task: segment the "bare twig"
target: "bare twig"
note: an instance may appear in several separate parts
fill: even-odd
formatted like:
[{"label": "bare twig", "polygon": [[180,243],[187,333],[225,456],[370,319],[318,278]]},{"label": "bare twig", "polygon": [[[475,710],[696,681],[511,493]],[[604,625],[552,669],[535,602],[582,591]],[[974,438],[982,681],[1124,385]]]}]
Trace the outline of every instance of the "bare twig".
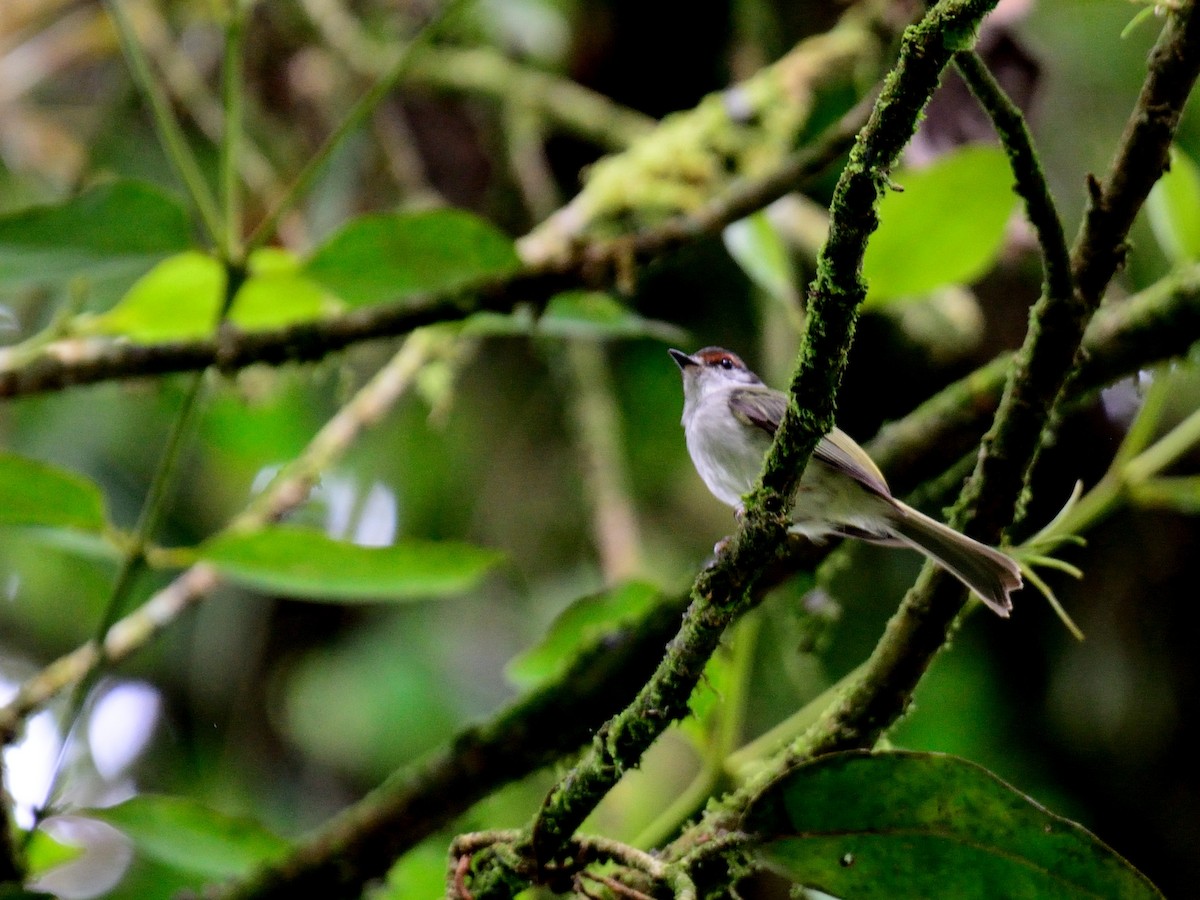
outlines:
[{"label": "bare twig", "polygon": [[361,342],[402,335],[429,324],[460,320],[479,311],[509,312],[521,305],[541,306],[556,292],[582,286],[605,287],[616,283],[619,273],[720,232],[725,226],[801,186],[843,154],[861,120],[856,110],[815,144],[796,153],[765,177],[738,185],[694,213],[665,221],[662,225],[627,238],[586,242],[567,257],[527,266],[512,274],[381,305],[355,309],[339,316],[268,330],[241,332],[227,328],[219,337],[154,344],[135,344],[118,340],[74,338],[42,345],[32,352],[0,350],[0,398],[26,395],[122,378],[157,376],[213,367],[228,373],[256,364],[274,365],[314,361]]},{"label": "bare twig", "polygon": [[[55,661],[21,685],[16,694],[0,711],[0,745],[10,742],[26,716],[64,689],[79,682],[100,663],[116,663],[131,655],[176,621],[180,615],[223,583],[220,575],[208,565],[198,564],[182,573],[139,608],[108,627],[102,642],[89,642]],[[421,365],[432,354],[447,352],[438,342],[446,338],[422,332],[414,335],[385,367],[315,435],[305,452],[279,474],[266,490],[234,524],[239,527],[250,527],[277,519],[304,501],[320,473],[351,445],[363,429],[374,423],[407,390]]]}]

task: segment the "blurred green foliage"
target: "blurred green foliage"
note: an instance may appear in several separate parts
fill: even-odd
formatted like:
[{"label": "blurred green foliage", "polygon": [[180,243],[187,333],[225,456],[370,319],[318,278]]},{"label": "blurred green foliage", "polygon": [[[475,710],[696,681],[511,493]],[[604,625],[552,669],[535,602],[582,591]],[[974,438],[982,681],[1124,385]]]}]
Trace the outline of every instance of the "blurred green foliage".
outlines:
[{"label": "blurred green foliage", "polygon": [[[74,739],[57,804],[113,823],[133,844],[97,844],[85,869],[72,860],[46,886],[65,892],[113,875],[112,896],[155,897],[244,870],[346,805],[398,767],[418,761],[568,663],[661,595],[682,591],[733,521],[693,474],[678,424],[681,395],[665,346],[725,343],[782,378],[796,349],[796,296],[809,260],[759,215],[640,274],[635,297],[572,291],[553,298],[544,313],[478,314],[447,331],[456,353],[428,361],[393,408],[380,410],[286,525],[242,533],[223,530],[394,352],[397,341],[371,342],[319,363],[212,376],[144,571],[121,607],[131,611],[189,559],[208,558],[232,581],[104,683],[145,677],[162,695],[149,747],[117,775],[102,775],[92,758],[119,733]],[[1051,579],[1090,639],[1077,648],[1034,596],[1022,596],[1012,625],[972,620],[928,678],[894,743],[968,757],[1084,822],[1171,893],[1196,882],[1194,820],[1177,802],[1200,789],[1188,766],[1197,670],[1183,624],[1193,587],[1195,454],[1183,455],[1142,509],[1110,520],[1073,559],[1088,573],[1082,585]],[[144,344],[210,334],[227,274],[223,263],[196,239],[180,190],[99,8],[42,0],[0,19],[0,66],[32,52],[45,64],[29,84],[0,90],[0,282],[6,361],[107,336]],[[508,107],[402,86],[334,156],[271,246],[253,252],[229,322],[236,329],[272,328],[510,273],[519,263],[512,237],[577,188],[579,174],[601,151],[540,121],[532,157],[515,138],[522,98]],[[92,636],[183,395],[183,377],[85,387],[6,401],[0,409],[0,694]],[[821,573],[785,582],[715,662],[688,726],[674,730],[593,820],[627,840],[665,825],[656,819],[719,757],[792,716],[861,662],[915,571],[916,556],[856,546]],[[873,302],[920,304],[940,285],[971,285],[970,308],[987,324],[982,342],[940,361],[917,345],[856,357],[841,407],[866,432],[1018,336],[1041,283],[998,149],[972,147],[896,177],[865,267]],[[668,10],[530,0],[476,5],[451,37],[523,59],[655,113],[694,104],[764,53],[762,34],[784,46],[829,25],[827,4],[748,4],[779,26],[765,29],[737,3],[697,9],[695,46]],[[362,88],[354,39],[395,40],[412,29],[413,8],[372,2],[323,20],[312,3],[251,4],[244,81],[248,112],[240,178],[247,226],[265,214]],[[1032,123],[1070,232],[1083,206],[1082,172],[1103,170],[1141,79],[1153,27],[1119,38],[1129,7],[1078,1],[1038,5],[1003,33],[1039,65]],[[216,179],[221,4],[140,4],[146,42],[205,174]],[[1173,172],[1158,188],[1115,293],[1138,290],[1196,254],[1197,117],[1185,119]],[[1065,421],[1038,493],[1059,502],[1075,480],[1101,477],[1141,396],[1133,383]],[[565,368],[569,341],[602,341],[616,449],[598,474],[574,405],[582,392]],[[638,531],[635,582],[606,569],[597,482],[613,475]],[[548,786],[544,772],[487,798],[460,823],[463,829],[522,824]],[[377,897],[425,896],[444,881],[444,835],[402,859]],[[1181,379],[1162,432],[1200,405],[1200,385]],[[5,774],[32,790],[43,776],[11,756]],[[871,774],[844,791],[867,796],[892,777]],[[27,827],[39,798],[21,790],[17,818]],[[861,348],[884,319],[882,310],[863,318]],[[939,774],[921,773],[918,794],[945,787]]]}]

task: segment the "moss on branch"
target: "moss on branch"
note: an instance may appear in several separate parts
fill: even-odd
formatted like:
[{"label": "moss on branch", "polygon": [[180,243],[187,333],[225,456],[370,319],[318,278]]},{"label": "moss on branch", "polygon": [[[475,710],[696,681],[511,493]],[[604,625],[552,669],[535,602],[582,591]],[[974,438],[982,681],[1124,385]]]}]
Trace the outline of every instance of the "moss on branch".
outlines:
[{"label": "moss on branch", "polygon": [[[1077,289],[1066,296],[1043,295],[1034,308],[1026,343],[1014,358],[994,426],[984,440],[977,466],[951,517],[952,523],[986,541],[996,541],[1018,508],[1026,471],[1034,460],[1040,438],[1079,360],[1083,334],[1123,253],[1128,229],[1157,176],[1164,170],[1173,131],[1200,66],[1200,21],[1190,4],[1170,16],[1152,56],[1149,75],[1127,126],[1113,167],[1102,185],[1092,181],[1093,199],[1072,257]],[[946,640],[966,600],[962,588],[932,566],[926,566],[886,629],[858,682],[812,729],[776,761],[772,771],[729,804],[732,811],[768,797],[776,776],[799,762],[829,752],[871,746],[902,715],[921,676]],[[1133,164],[1137,173],[1123,171]]]},{"label": "moss on branch", "polygon": [[[290,897],[300,885],[319,885],[327,896],[357,896],[365,883],[382,874],[395,858],[444,825],[448,819],[508,781],[521,778],[558,756],[569,754],[587,742],[591,726],[606,713],[596,702],[618,709],[650,673],[652,661],[674,633],[690,598],[684,595],[667,600],[638,623],[605,639],[602,647],[582,654],[563,677],[479,726],[467,729],[420,767],[401,770],[295,850],[292,855],[225,889],[224,898]],[[1200,267],[1195,267],[1097,315],[1087,333],[1085,364],[1072,384],[1072,398],[1166,358],[1183,354],[1200,331]],[[887,426],[866,446],[894,485],[904,492],[929,471],[922,463],[948,444],[963,451],[977,442],[998,403],[1012,355],[1006,354],[943,390],[907,416]],[[798,568],[811,569],[826,551],[822,548],[802,558],[789,556],[780,569],[780,577]],[[755,590],[764,593],[777,577],[770,573],[758,582]]]},{"label": "moss on branch", "polygon": [[[877,225],[876,203],[887,182],[888,171],[912,133],[953,52],[944,35],[972,32],[993,4],[979,0],[947,0],[931,10],[922,23],[907,29],[897,65],[891,73],[838,183],[832,212],[830,236],[818,262],[818,274],[809,294],[809,315],[788,411],[767,460],[762,487],[751,497],[745,520],[715,564],[700,574],[693,588],[693,602],[661,665],[631,705],[603,727],[586,756],[550,793],[519,850],[535,876],[565,848],[579,824],[670,723],[686,714],[688,698],[726,627],[753,604],[753,585],[784,545],[786,503],[816,442],[832,425],[834,395],[844,369],[858,305],[865,293],[859,273],[867,239]],[[477,897],[510,895],[513,874],[497,855],[478,877],[473,889]]]}]

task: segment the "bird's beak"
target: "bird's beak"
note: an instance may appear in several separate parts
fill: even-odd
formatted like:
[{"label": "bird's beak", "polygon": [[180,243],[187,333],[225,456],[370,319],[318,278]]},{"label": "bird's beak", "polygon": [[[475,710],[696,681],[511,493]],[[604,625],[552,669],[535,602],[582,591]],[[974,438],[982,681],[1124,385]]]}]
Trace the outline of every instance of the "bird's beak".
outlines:
[{"label": "bird's beak", "polygon": [[682,371],[686,371],[688,367],[697,366],[699,365],[698,361],[691,356],[679,350],[671,348],[668,352]]}]

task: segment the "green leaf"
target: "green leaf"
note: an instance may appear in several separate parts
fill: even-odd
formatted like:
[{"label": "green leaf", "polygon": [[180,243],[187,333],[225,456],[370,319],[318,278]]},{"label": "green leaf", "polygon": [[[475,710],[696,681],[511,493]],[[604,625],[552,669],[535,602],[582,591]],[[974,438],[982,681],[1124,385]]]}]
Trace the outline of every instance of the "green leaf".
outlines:
[{"label": "green leaf", "polygon": [[653,585],[640,582],[629,582],[602,593],[586,596],[575,601],[558,615],[541,641],[512,659],[504,671],[510,681],[521,687],[532,688],[550,681],[560,675],[582,650],[595,646],[611,633],[640,618],[662,595]]},{"label": "green leaf", "polygon": [[[139,280],[115,306],[104,314],[81,320],[77,329],[82,333],[118,334],[129,340],[147,343],[203,337],[212,334],[225,286],[225,273],[219,260],[198,251],[191,251],[166,259]],[[300,275],[298,262],[286,251],[270,248],[255,252],[248,262],[249,277],[239,290],[229,314],[232,324],[248,330],[276,327],[314,318],[339,306],[317,283]]]},{"label": "green leaf", "polygon": [[62,203],[36,207],[0,216],[0,288],[21,288],[61,284],[75,277],[132,280],[164,257],[186,249],[190,243],[190,226],[184,209],[171,198],[147,184],[122,180],[100,185]]},{"label": "green leaf", "polygon": [[97,532],[103,531],[106,524],[103,495],[98,486],[82,476],[30,459],[0,451],[0,525],[28,525],[78,529]]},{"label": "green leaf", "polygon": [[419,293],[461,287],[483,278],[510,273],[521,266],[512,241],[489,223],[463,210],[443,209],[416,213],[367,215],[354,220],[317,250],[301,272],[321,284],[352,307],[399,300]]},{"label": "green leaf", "polygon": [[89,810],[83,814],[107,823],[126,834],[133,842],[137,853],[173,868],[215,879],[244,877],[260,865],[281,858],[289,850],[289,843],[253,820],[225,815],[188,799],[159,795],[143,794],[112,807]]},{"label": "green leaf", "polygon": [[535,318],[527,308],[510,314],[483,312],[474,314],[465,321],[463,330],[465,334],[480,336],[500,336],[531,335],[577,339],[601,339],[651,337],[666,341],[686,341],[688,336],[686,331],[671,323],[642,318],[609,294],[587,291],[568,291],[556,295],[550,300],[541,316]]},{"label": "green leaf", "polygon": [[799,290],[787,246],[765,212],[760,211],[726,227],[723,233],[724,244],[729,253],[751,280],[773,298],[792,308],[799,306]]},{"label": "green leaf", "polygon": [[26,854],[26,861],[28,872],[31,877],[38,876],[56,867],[79,858],[84,854],[83,848],[62,843],[42,828],[37,828],[30,837]]},{"label": "green leaf", "polygon": [[748,813],[746,829],[781,835],[762,846],[762,858],[794,881],[838,896],[866,900],[905,897],[1107,898],[1161,898],[1160,892],[1140,873],[1083,827],[1054,815],[974,763],[947,755],[903,752],[881,753],[854,752],[830,755],[800,767],[783,778]]},{"label": "green leaf", "polygon": [[1016,203],[1006,156],[997,147],[967,146],[918,171],[901,170],[894,173],[894,181],[904,189],[886,193],[879,206],[880,227],[868,243],[862,273],[868,287],[868,303],[882,303],[900,298],[921,296],[947,284],[969,283],[987,272],[1002,246],[1005,229]]},{"label": "green leaf", "polygon": [[690,714],[678,723],[679,730],[690,740],[701,755],[711,751],[718,724],[722,716],[737,715],[727,702],[737,689],[735,682],[738,674],[734,666],[734,661],[727,647],[720,647],[709,659],[705,666],[702,682],[693,693],[689,703]]},{"label": "green leaf", "polygon": [[218,260],[198,251],[190,251],[166,259],[137,281],[119,302],[104,314],[81,320],[77,327],[79,333],[116,334],[133,341],[148,343],[201,337],[212,333],[226,277]]},{"label": "green leaf", "polygon": [[418,846],[401,857],[388,872],[385,884],[373,890],[366,896],[367,900],[407,900],[423,897],[439,897],[444,894],[446,885],[446,852],[445,847],[431,841]]},{"label": "green leaf", "polygon": [[280,248],[263,248],[252,255],[249,262],[250,277],[239,291],[232,308],[230,318],[235,325],[246,330],[276,328],[302,321],[317,319],[324,314],[334,312],[343,307],[317,283],[301,274],[299,261],[290,253]]},{"label": "green leaf", "polygon": [[232,580],[257,589],[285,594],[300,599],[350,602],[411,599],[460,593],[472,587],[503,558],[498,552],[461,543],[408,541],[389,547],[365,547],[333,539],[316,530],[291,526],[280,526],[251,531],[222,532],[197,548],[197,559],[211,563]]},{"label": "green leaf", "polygon": [[1170,168],[1153,187],[1146,203],[1146,209],[1151,227],[1160,246],[1173,264],[1183,265],[1200,259],[1200,167],[1186,154],[1173,145],[1170,150]]}]

